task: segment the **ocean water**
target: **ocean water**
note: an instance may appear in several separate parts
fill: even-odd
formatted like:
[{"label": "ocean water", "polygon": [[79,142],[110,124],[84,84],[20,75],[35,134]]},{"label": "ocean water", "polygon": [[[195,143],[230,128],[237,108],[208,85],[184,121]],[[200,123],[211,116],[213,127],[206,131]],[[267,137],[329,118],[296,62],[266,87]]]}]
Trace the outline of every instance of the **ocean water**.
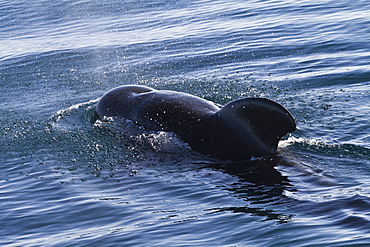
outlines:
[{"label": "ocean water", "polygon": [[[110,0],[106,1],[46,1],[0,0],[0,85],[1,89],[0,114],[0,246],[370,246],[370,6],[368,1],[288,0],[151,1]],[[114,122],[91,124],[91,108],[106,91],[123,84],[138,84],[190,93],[221,104],[243,97],[265,97],[283,104],[297,120],[298,129],[280,143],[279,155],[236,164],[212,159],[192,151],[172,133],[146,131],[130,123],[120,125]]]}]

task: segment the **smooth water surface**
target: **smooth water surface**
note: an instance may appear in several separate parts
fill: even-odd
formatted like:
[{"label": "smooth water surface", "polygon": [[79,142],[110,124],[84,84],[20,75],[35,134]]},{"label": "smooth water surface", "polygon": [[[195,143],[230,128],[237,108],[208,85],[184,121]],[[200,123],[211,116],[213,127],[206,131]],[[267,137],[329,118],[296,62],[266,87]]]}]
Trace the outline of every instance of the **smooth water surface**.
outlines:
[{"label": "smooth water surface", "polygon": [[[0,245],[5,246],[368,246],[370,242],[370,31],[370,6],[367,1],[222,1],[81,1],[18,1],[0,1],[0,82],[2,97],[0,104],[0,206]],[[138,84],[190,93],[221,104],[243,97],[267,97],[284,105],[297,120],[298,129],[281,142],[278,156],[239,163],[218,161],[192,151],[172,133],[150,132],[128,123],[103,122],[91,123],[92,107],[106,91],[123,84]]]}]

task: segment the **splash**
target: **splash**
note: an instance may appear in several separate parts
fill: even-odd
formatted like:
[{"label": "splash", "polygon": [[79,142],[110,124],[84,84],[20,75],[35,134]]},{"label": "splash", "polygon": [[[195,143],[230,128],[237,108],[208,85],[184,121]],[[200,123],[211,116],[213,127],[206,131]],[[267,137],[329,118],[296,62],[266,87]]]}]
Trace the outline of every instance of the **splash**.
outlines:
[{"label": "splash", "polygon": [[83,107],[85,111],[84,118],[84,119],[90,121],[88,122],[92,122],[90,120],[92,117],[94,106],[99,100],[99,98],[97,99],[91,100],[87,102],[79,103],[71,106],[65,109],[60,110],[50,117],[50,119],[56,123],[60,122],[63,119],[65,119],[65,117],[71,115],[73,112],[81,110]]}]

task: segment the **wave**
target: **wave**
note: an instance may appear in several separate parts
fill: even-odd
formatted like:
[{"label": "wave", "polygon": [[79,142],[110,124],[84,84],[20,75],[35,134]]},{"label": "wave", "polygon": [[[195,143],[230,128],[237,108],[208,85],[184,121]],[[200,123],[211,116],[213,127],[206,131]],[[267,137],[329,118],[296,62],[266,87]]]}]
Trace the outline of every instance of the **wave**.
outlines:
[{"label": "wave", "polygon": [[279,144],[279,148],[283,148],[292,147],[299,148],[300,150],[313,151],[318,152],[324,154],[338,156],[338,157],[363,158],[370,157],[370,149],[365,147],[353,144],[343,143],[338,143],[332,144],[316,139],[306,139],[302,137],[298,137],[290,136],[287,140],[282,140]]}]

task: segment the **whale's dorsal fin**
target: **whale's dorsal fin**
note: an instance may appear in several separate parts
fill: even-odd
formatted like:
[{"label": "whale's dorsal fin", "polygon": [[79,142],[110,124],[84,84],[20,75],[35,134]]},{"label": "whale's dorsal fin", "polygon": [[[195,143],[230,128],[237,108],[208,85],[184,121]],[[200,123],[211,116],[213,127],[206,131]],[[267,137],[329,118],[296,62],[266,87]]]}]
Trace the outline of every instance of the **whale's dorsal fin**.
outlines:
[{"label": "whale's dorsal fin", "polygon": [[216,120],[216,132],[217,138],[213,143],[218,142],[221,146],[215,146],[213,152],[220,153],[219,157],[225,159],[246,159],[252,156],[260,156],[275,153],[280,139],[286,134],[295,130],[296,124],[291,114],[281,105],[273,101],[263,98],[245,98],[233,101],[227,104],[219,111],[215,114]]}]

